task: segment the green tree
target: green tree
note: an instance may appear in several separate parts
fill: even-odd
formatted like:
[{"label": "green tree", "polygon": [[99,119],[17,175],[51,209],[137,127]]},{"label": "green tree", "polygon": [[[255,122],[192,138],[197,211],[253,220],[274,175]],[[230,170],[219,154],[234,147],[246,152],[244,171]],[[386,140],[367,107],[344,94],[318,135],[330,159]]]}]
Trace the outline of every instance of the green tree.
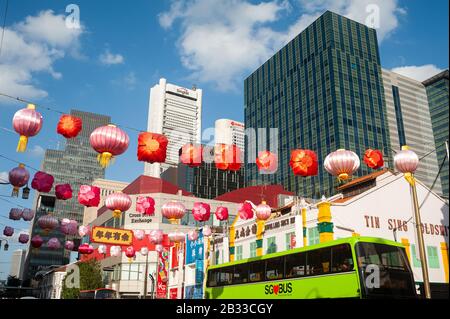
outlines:
[{"label": "green tree", "polygon": [[75,299],[79,298],[79,294],[81,290],[92,290],[100,288],[104,288],[102,277],[102,272],[100,263],[95,259],[91,259],[85,262],[81,262],[76,265],[79,267],[80,279],[80,288],[67,288],[66,282],[67,276],[63,279],[62,298],[65,299]]}]

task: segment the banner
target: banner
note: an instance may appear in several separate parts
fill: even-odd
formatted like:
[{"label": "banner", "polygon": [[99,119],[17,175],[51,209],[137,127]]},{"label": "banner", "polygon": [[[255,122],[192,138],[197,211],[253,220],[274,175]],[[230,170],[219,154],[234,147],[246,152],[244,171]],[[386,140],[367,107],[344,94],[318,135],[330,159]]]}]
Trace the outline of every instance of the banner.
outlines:
[{"label": "banner", "polygon": [[130,230],[113,228],[105,227],[99,227],[95,226],[97,227],[93,227],[91,235],[91,242],[98,243],[123,246],[128,246],[132,244],[133,238],[133,232]]},{"label": "banner", "polygon": [[186,242],[186,251],[185,262],[186,264],[190,264],[194,263],[199,259],[203,260],[204,258],[204,240],[203,233],[199,231],[199,235],[197,240],[195,241],[190,241],[189,238]]},{"label": "banner", "polygon": [[157,279],[157,285],[156,298],[159,299],[166,299],[167,297],[168,272],[169,268],[169,254],[168,250],[165,246],[163,251],[159,253],[158,261],[158,265],[157,272],[158,270]]},{"label": "banner", "polygon": [[177,299],[178,295],[178,288],[170,288],[169,291],[169,299]]}]

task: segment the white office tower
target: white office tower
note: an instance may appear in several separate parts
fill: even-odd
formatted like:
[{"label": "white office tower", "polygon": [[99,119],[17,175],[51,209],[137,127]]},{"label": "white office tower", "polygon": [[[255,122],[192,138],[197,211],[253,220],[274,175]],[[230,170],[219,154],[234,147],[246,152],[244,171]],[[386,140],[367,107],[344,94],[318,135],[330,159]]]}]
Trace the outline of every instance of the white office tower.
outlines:
[{"label": "white office tower", "polygon": [[151,88],[149,106],[148,131],[165,135],[169,141],[167,151],[166,163],[145,163],[144,174],[150,176],[160,178],[161,173],[171,167],[176,167],[179,161],[179,149],[186,143],[201,143],[201,123],[202,101],[202,89],[187,89],[173,84],[167,83],[166,79],[161,78],[159,83]]},{"label": "white office tower", "polygon": [[426,89],[422,83],[410,78],[383,69],[383,82],[385,94],[389,128],[390,132],[391,147],[395,150],[400,150],[402,145],[408,145],[412,150],[418,154],[419,158],[426,156],[422,159],[415,174],[417,178],[436,193],[442,193],[441,179],[436,177],[439,170],[439,166],[435,150],[435,142],[433,133]]},{"label": "white office tower", "polygon": [[245,127],[244,123],[239,122],[227,119],[220,119],[215,121],[215,142],[219,144],[227,144],[231,145],[232,144],[237,145],[243,154],[245,149]]},{"label": "white office tower", "polygon": [[26,251],[22,249],[17,249],[19,250],[14,251],[11,258],[11,266],[9,275],[21,280],[23,279],[24,266],[26,255]]}]

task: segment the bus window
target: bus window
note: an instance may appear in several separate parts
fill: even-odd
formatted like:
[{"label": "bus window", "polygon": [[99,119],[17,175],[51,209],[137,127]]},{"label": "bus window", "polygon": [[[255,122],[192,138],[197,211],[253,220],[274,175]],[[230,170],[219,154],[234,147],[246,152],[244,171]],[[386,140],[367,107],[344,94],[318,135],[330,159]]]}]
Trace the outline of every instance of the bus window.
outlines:
[{"label": "bus window", "polygon": [[232,282],[232,278],[234,270],[234,267],[230,266],[232,267],[228,267],[217,270],[218,271],[217,278],[217,285],[220,286],[230,285]]},{"label": "bus window", "polygon": [[97,289],[95,293],[95,299],[116,299],[116,291],[111,289],[107,289],[106,288],[102,289]]},{"label": "bus window", "polygon": [[251,282],[255,282],[262,281],[264,277],[264,261],[256,261],[258,262],[253,262],[249,264],[249,281]]},{"label": "bus window", "polygon": [[209,270],[208,273],[208,279],[207,286],[210,287],[216,287],[218,282],[218,277],[219,271],[217,270]]},{"label": "bus window", "polygon": [[94,299],[95,297],[95,290],[83,290],[85,291],[80,291],[79,298],[80,299]]},{"label": "bus window", "polygon": [[354,266],[351,248],[352,247],[348,244],[343,244],[341,245],[335,246],[331,248],[332,256],[332,267],[331,271],[334,272],[342,272],[349,271],[353,270]]},{"label": "bus window", "polygon": [[232,282],[232,284],[236,284],[247,283],[248,281],[248,264],[239,264],[234,267],[234,272]]},{"label": "bus window", "polygon": [[296,254],[288,255],[286,257],[286,278],[294,278],[298,277],[305,276],[305,268],[306,254],[304,253],[300,253]]},{"label": "bus window", "polygon": [[266,260],[266,280],[271,280],[282,279],[284,275],[284,257],[276,257],[278,258],[273,258]]},{"label": "bus window", "polygon": [[319,275],[330,272],[331,250],[330,248],[323,248],[318,250],[308,251],[307,254],[306,271],[307,275]]}]

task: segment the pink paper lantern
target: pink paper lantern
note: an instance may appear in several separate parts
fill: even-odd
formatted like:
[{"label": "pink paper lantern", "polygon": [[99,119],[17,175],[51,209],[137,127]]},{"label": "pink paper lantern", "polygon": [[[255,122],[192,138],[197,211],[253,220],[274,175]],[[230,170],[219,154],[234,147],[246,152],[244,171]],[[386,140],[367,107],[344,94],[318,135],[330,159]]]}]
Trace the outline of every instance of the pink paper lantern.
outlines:
[{"label": "pink paper lantern", "polygon": [[217,220],[222,221],[227,220],[229,216],[228,209],[227,207],[219,206],[216,211],[215,214]]},{"label": "pink paper lantern", "polygon": [[20,242],[18,243],[24,244],[28,243],[29,239],[29,235],[27,234],[20,234],[19,237],[18,241]]},{"label": "pink paper lantern", "polygon": [[48,233],[57,227],[58,227],[59,223],[57,219],[52,216],[53,215],[48,214],[40,217],[37,222],[40,228],[46,233]]},{"label": "pink paper lantern", "polygon": [[270,218],[271,214],[271,208],[264,202],[263,202],[256,207],[256,216],[258,220],[264,221]]},{"label": "pink paper lantern", "polygon": [[17,152],[24,152],[26,149],[29,137],[33,137],[39,133],[41,129],[43,124],[43,120],[42,116],[39,112],[35,111],[35,105],[31,104],[28,104],[27,107],[16,112],[13,118],[13,128],[20,136],[19,142],[17,148]]},{"label": "pink paper lantern", "polygon": [[3,233],[3,235],[9,237],[13,236],[14,232],[14,229],[12,227],[6,226],[5,227]]},{"label": "pink paper lantern", "polygon": [[119,246],[111,246],[110,249],[110,255],[113,257],[119,257],[121,254],[121,247]]},{"label": "pink paper lantern", "polygon": [[170,202],[163,204],[162,209],[161,207],[162,215],[166,218],[172,223],[174,223],[185,215],[185,211],[186,211],[185,207],[182,203],[175,201],[170,201]]},{"label": "pink paper lantern", "polygon": [[98,206],[100,202],[100,188],[95,186],[85,185],[81,185],[80,188],[78,195],[78,200],[80,204],[85,206],[88,207],[98,207]]},{"label": "pink paper lantern", "polygon": [[73,251],[75,246],[74,242],[69,240],[65,242],[64,247],[66,250]]},{"label": "pink paper lantern", "polygon": [[30,176],[29,172],[26,170],[24,164],[19,164],[19,166],[11,170],[8,175],[8,179],[13,188],[12,196],[14,197],[18,197],[19,191],[19,189],[27,184],[29,180]]},{"label": "pink paper lantern", "polygon": [[60,184],[55,186],[55,194],[57,199],[63,200],[67,200],[72,198],[72,194],[73,192],[71,187],[70,184]]},{"label": "pink paper lantern", "polygon": [[199,202],[195,202],[192,210],[193,216],[196,221],[203,222],[208,221],[210,217],[210,205],[205,203]]},{"label": "pink paper lantern", "polygon": [[121,129],[113,125],[108,125],[106,126],[98,127],[91,133],[90,138],[90,143],[92,147],[95,151],[99,153],[98,158],[101,167],[105,168],[109,165],[112,158],[119,155],[123,154],[127,149],[129,145],[129,136]]},{"label": "pink paper lantern", "polygon": [[161,244],[163,240],[163,231],[161,230],[151,230],[149,234],[149,240],[151,244],[156,244],[154,245]]},{"label": "pink paper lantern", "polygon": [[325,158],[324,163],[324,167],[327,172],[334,176],[337,176],[339,180],[344,181],[350,178],[354,172],[356,172],[360,166],[360,160],[356,153],[344,149],[340,149],[331,153]]},{"label": "pink paper lantern", "polygon": [[245,220],[247,220],[253,218],[254,212],[253,213],[253,208],[251,204],[247,202],[243,202],[245,203],[239,204],[238,209],[239,218]]},{"label": "pink paper lantern", "polygon": [[107,246],[102,244],[98,246],[97,250],[99,254],[105,255],[107,252]]},{"label": "pink paper lantern", "polygon": [[83,225],[79,227],[78,232],[79,236],[82,237],[83,237],[90,234],[90,227],[88,226],[83,226]]},{"label": "pink paper lantern", "polygon": [[70,220],[66,218],[64,218],[63,220],[62,218],[60,229],[63,234],[67,235],[71,235],[73,236],[77,234],[78,226],[78,225],[77,221],[73,220]]},{"label": "pink paper lantern", "polygon": [[89,255],[93,253],[94,251],[94,249],[92,245],[86,243],[79,246],[78,251],[81,254],[85,254]]},{"label": "pink paper lantern", "polygon": [[35,214],[34,210],[30,209],[26,209],[28,208],[24,209],[22,213],[22,217],[24,221],[30,221],[34,218]]},{"label": "pink paper lantern", "polygon": [[132,202],[131,198],[129,195],[119,192],[108,195],[105,201],[105,206],[109,209],[113,211],[113,217],[116,218],[120,218],[122,213],[130,209]]},{"label": "pink paper lantern", "polygon": [[146,247],[142,247],[140,250],[141,255],[143,256],[147,256],[149,251],[150,250]]},{"label": "pink paper lantern", "polygon": [[141,240],[145,237],[145,232],[142,230],[134,230],[134,235],[136,239],[140,241]]},{"label": "pink paper lantern", "polygon": [[22,218],[23,210],[22,210],[18,208],[12,208],[10,211],[9,215],[9,219],[17,221],[21,219]]},{"label": "pink paper lantern", "polygon": [[155,246],[155,250],[159,253],[161,253],[165,250],[164,249],[163,245],[159,244]]},{"label": "pink paper lantern", "polygon": [[401,151],[400,151],[394,155],[394,164],[397,170],[401,172],[402,173],[413,173],[417,170],[419,163],[419,159],[418,155],[407,147],[403,146]]},{"label": "pink paper lantern", "polygon": [[136,205],[136,211],[145,215],[150,215],[150,216],[154,215],[155,209],[155,202],[153,198],[144,196],[140,196],[137,198]]},{"label": "pink paper lantern", "polygon": [[31,246],[36,249],[41,247],[43,243],[43,239],[38,235],[36,235],[32,237],[31,242]]},{"label": "pink paper lantern", "polygon": [[188,233],[188,239],[191,241],[196,241],[198,239],[199,235],[197,231],[195,230],[190,230]]},{"label": "pink paper lantern", "polygon": [[168,237],[171,242],[177,243],[184,242],[185,240],[185,234],[183,232],[177,231],[173,231],[168,234]]},{"label": "pink paper lantern", "polygon": [[54,181],[54,177],[51,175],[40,171],[35,174],[31,184],[31,187],[39,192],[46,193],[50,192],[53,186]]},{"label": "pink paper lantern", "polygon": [[208,237],[212,235],[212,231],[210,226],[206,225],[204,226],[203,227],[202,232],[204,236]]},{"label": "pink paper lantern", "polygon": [[57,250],[57,249],[61,248],[61,246],[60,241],[56,238],[51,238],[47,243],[47,247],[52,250]]}]

